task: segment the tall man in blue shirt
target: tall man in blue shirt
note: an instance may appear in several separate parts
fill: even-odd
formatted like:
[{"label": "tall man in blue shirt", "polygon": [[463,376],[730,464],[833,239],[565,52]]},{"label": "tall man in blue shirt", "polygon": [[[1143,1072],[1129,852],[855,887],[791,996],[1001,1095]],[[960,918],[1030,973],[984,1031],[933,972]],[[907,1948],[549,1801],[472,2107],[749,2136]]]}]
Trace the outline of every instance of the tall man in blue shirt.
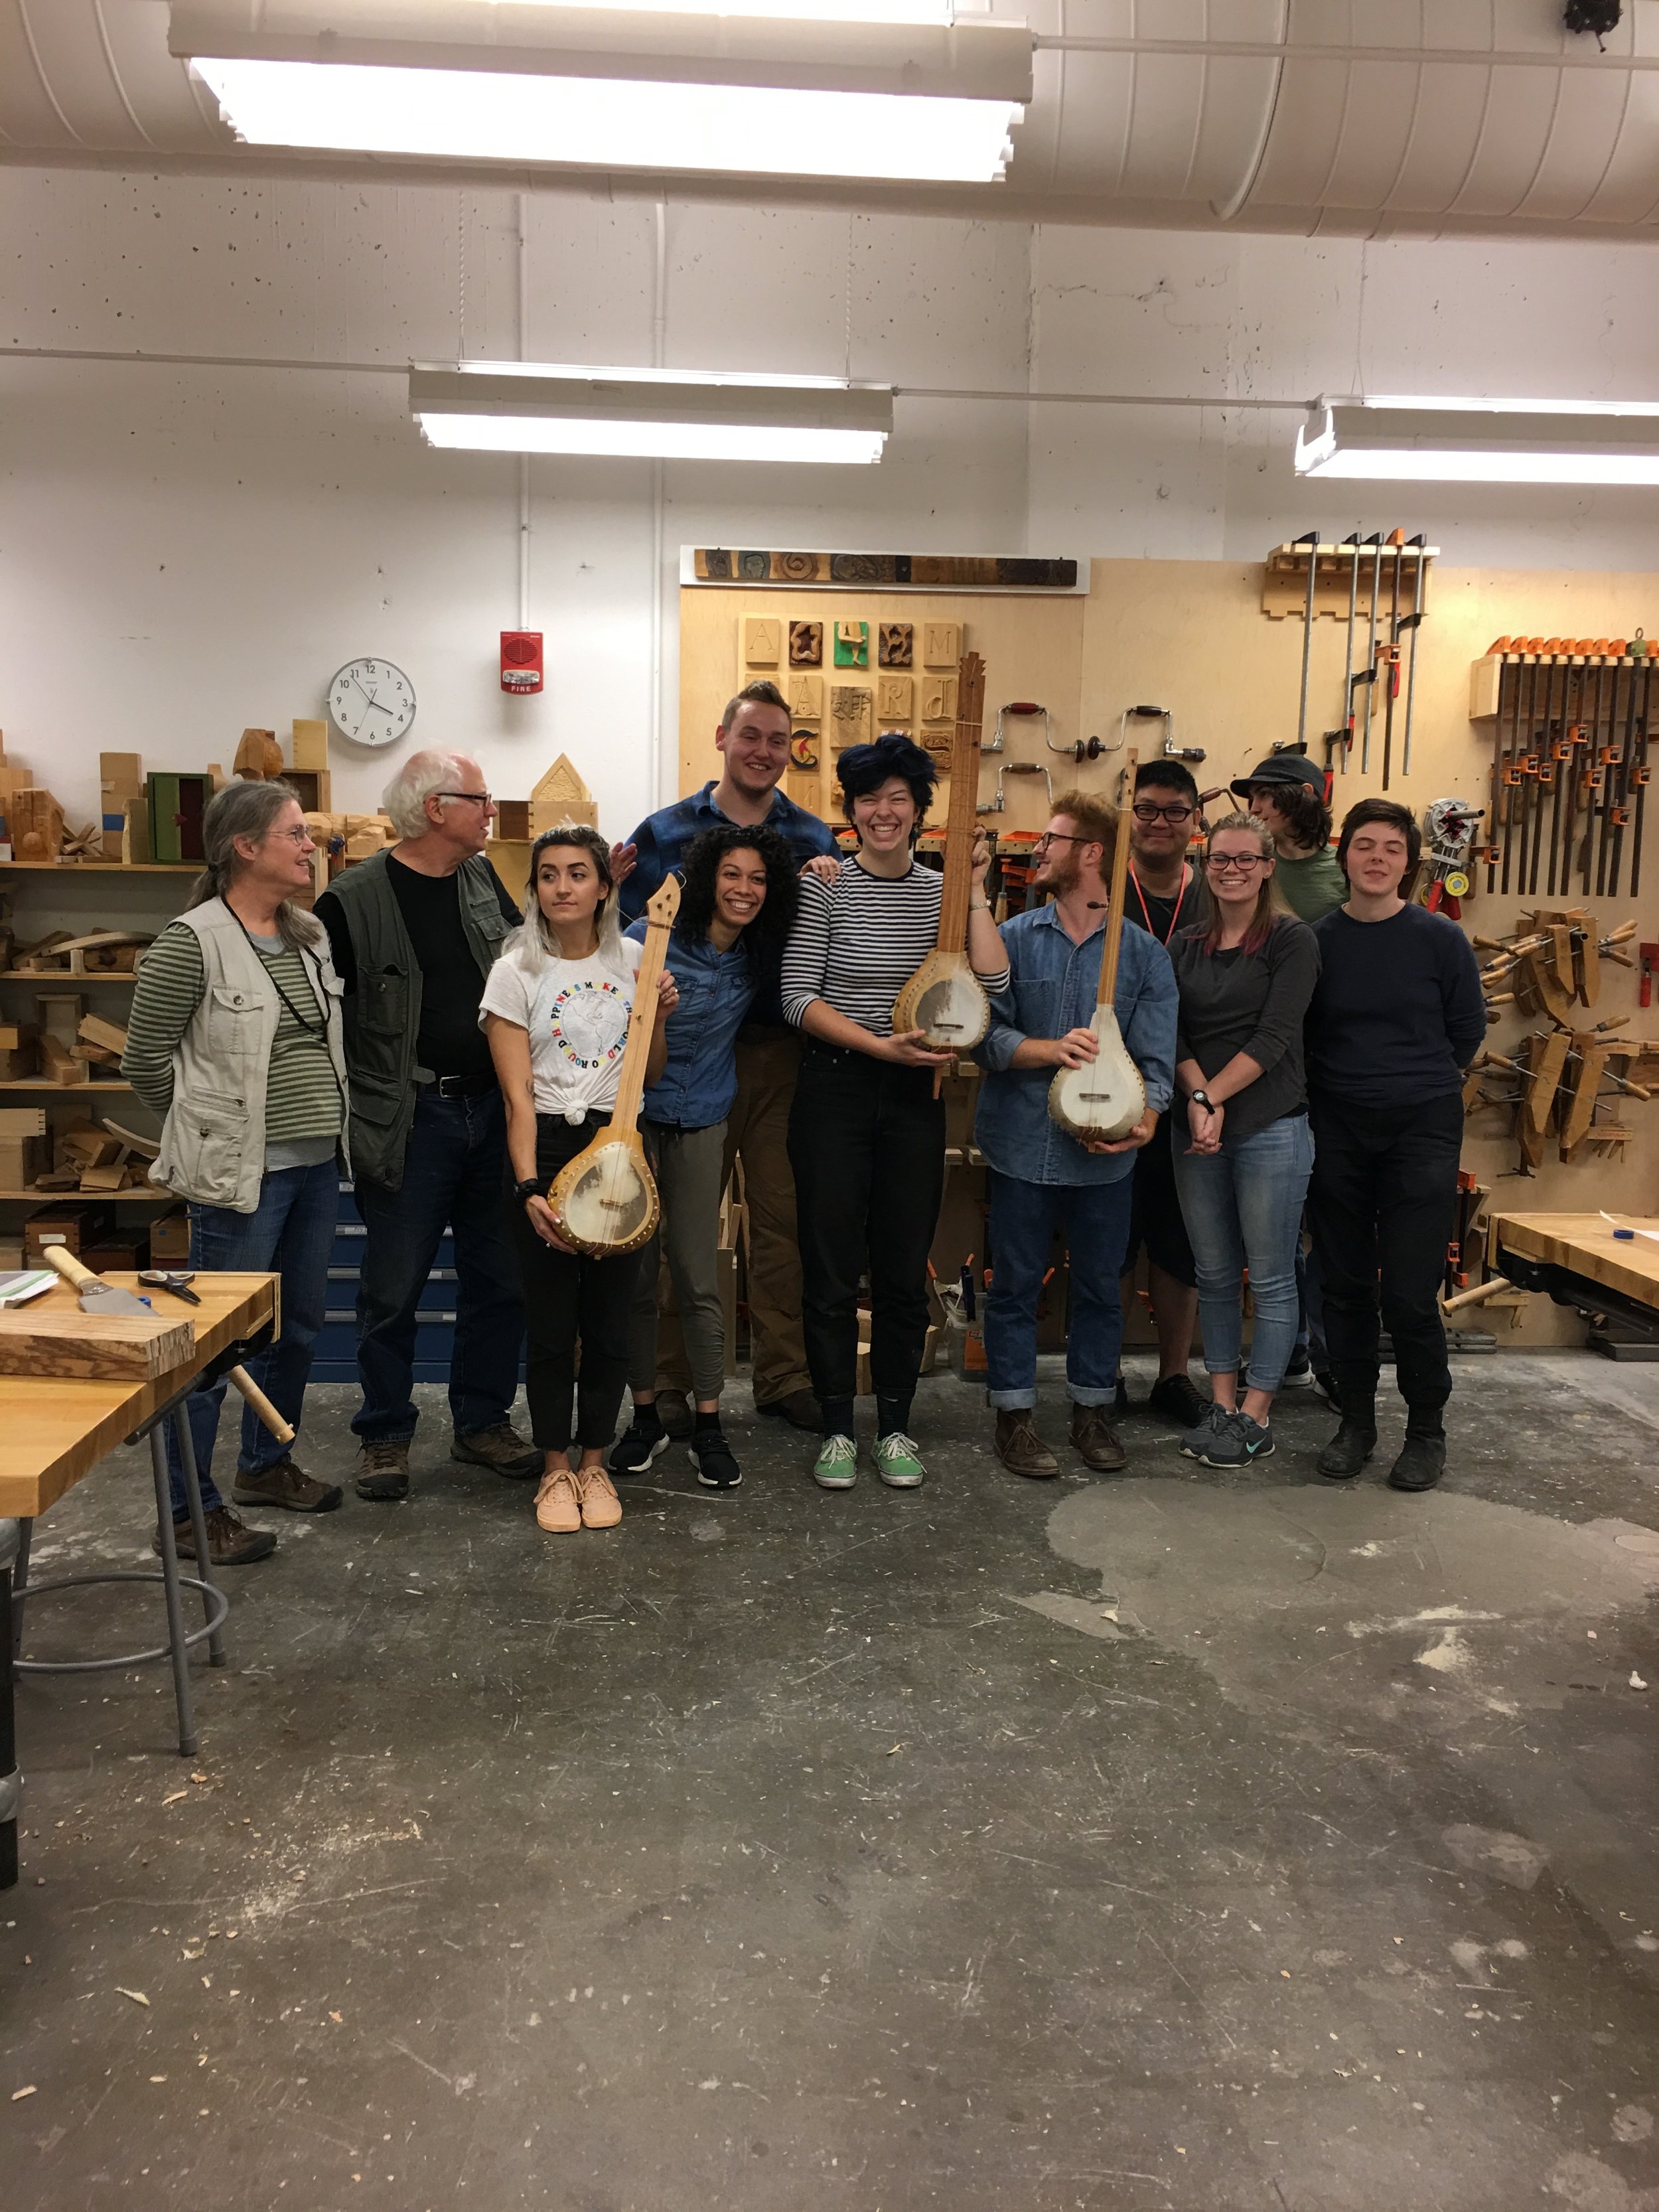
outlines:
[{"label": "tall man in blue shirt", "polygon": [[996,1411],[995,1451],[1011,1472],[1035,1479],[1054,1475],[1059,1463],[1036,1431],[1036,1312],[1056,1229],[1064,1230],[1069,1254],[1067,1373],[1072,1444],[1088,1467],[1104,1473],[1122,1468],[1127,1455],[1105,1417],[1113,1402],[1123,1326],[1119,1279],[1131,1222],[1135,1155],[1153,1133],[1173,1095],[1178,991],[1168,953],[1156,938],[1137,928],[1123,932],[1114,1000],[1121,1032],[1145,1085],[1146,1109],[1136,1128],[1117,1143],[1085,1146],[1064,1132],[1048,1113],[1048,1091],[1056,1068],[1085,1065],[1098,1050],[1090,1024],[1097,1004],[1115,823],[1112,811],[1098,798],[1074,790],[1060,794],[1048,827],[1033,849],[1032,890],[1051,893],[1051,902],[1012,917],[1000,927],[1012,969],[1009,989],[994,998],[992,1026],[975,1055],[984,1070],[975,1139],[989,1167],[991,1281],[983,1318],[989,1402]]},{"label": "tall man in blue shirt", "polygon": [[[811,1389],[803,1340],[794,1186],[787,1154],[787,1128],[801,1051],[799,1034],[784,1023],[775,975],[767,978],[736,1041],[737,1091],[726,1119],[726,1173],[738,1158],[743,1161],[749,1236],[749,1297],[756,1408],[817,1434],[820,1411]],[[840,858],[831,830],[778,788],[789,761],[791,721],[786,702],[775,684],[765,679],[750,682],[727,703],[714,739],[724,765],[721,777],[646,818],[629,842],[637,857],[620,890],[623,922],[635,921],[693,837],[721,822],[769,826],[781,836],[803,868],[823,859],[833,871]],[[690,1434],[690,1373],[678,1327],[665,1327],[660,1336],[658,1411],[670,1434]]]}]

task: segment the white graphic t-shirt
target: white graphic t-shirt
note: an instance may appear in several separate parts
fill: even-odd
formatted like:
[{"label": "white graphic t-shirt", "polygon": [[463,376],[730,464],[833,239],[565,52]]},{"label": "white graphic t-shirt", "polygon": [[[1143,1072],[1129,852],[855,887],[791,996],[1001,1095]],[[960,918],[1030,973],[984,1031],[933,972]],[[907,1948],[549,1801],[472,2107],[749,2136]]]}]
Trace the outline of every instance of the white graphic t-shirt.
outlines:
[{"label": "white graphic t-shirt", "polygon": [[499,959],[489,973],[480,1006],[480,1023],[490,1012],[526,1030],[529,1035],[536,1112],[578,1123],[589,1111],[604,1111],[615,1103],[641,945],[624,938],[619,945],[626,974],[597,955],[579,962],[551,958],[533,982],[512,959]]}]

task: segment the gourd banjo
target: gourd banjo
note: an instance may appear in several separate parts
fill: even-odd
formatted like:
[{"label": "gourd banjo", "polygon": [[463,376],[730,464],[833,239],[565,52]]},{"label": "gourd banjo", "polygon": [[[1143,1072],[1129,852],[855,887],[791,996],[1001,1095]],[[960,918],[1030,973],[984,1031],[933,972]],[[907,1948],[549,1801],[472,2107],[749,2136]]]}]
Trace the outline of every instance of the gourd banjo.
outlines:
[{"label": "gourd banjo", "polygon": [[968,1052],[985,1037],[992,1017],[989,1001],[965,951],[975,831],[985,677],[984,661],[977,653],[968,653],[958,663],[957,713],[950,760],[951,785],[945,835],[940,914],[936,947],[902,988],[894,1003],[891,1019],[895,1034],[920,1030],[928,1049]]},{"label": "gourd banjo", "polygon": [[1122,930],[1129,853],[1129,822],[1137,757],[1133,750],[1125,753],[1096,1008],[1090,1027],[1100,1042],[1097,1058],[1078,1067],[1060,1067],[1049,1085],[1048,1109],[1051,1119],[1065,1132],[1082,1142],[1115,1142],[1129,1133],[1146,1112],[1146,1093],[1140,1073],[1123,1042],[1115,1015],[1114,999]]},{"label": "gourd banjo", "polygon": [[647,906],[647,929],[637,978],[615,1103],[610,1121],[585,1149],[564,1165],[551,1184],[547,1202],[562,1239],[586,1255],[601,1258],[632,1253],[646,1244],[659,1227],[659,1199],[636,1125],[657,1012],[657,988],[671,929],[680,903],[680,882],[670,874]]}]

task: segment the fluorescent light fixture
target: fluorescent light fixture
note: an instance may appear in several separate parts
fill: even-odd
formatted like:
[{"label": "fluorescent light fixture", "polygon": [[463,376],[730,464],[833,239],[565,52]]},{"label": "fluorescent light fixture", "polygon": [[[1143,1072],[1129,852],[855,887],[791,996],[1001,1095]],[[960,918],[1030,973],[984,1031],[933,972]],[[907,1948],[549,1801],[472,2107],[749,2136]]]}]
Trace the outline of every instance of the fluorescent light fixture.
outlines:
[{"label": "fluorescent light fixture", "polygon": [[954,19],[953,0],[528,0],[528,4],[601,7],[617,10],[773,19],[792,15],[799,19],[858,23],[892,23],[949,26]]},{"label": "fluorescent light fixture", "polygon": [[892,390],[830,379],[478,362],[452,367],[416,365],[410,372],[410,407],[426,439],[435,447],[478,450],[731,461],[869,464],[878,461],[893,422]]},{"label": "fluorescent light fixture", "polygon": [[1012,155],[1010,134],[1031,95],[1032,40],[1025,27],[981,21],[963,26],[915,0],[868,20],[847,0],[777,13],[461,0],[172,0],[169,51],[187,59],[245,143],[410,156],[599,167],[966,182],[999,181]]},{"label": "fluorescent light fixture", "polygon": [[1313,406],[1297,437],[1294,467],[1299,476],[1371,480],[1609,484],[1659,484],[1659,403],[1496,401],[1381,397],[1375,398],[1324,398]]},{"label": "fluorescent light fixture", "polygon": [[913,100],[897,95],[574,77],[566,78],[275,62],[200,60],[194,65],[244,143],[408,155],[683,171],[750,169],[774,175],[880,177],[894,180],[999,181],[1012,151],[1007,133],[1018,111],[977,100]]}]

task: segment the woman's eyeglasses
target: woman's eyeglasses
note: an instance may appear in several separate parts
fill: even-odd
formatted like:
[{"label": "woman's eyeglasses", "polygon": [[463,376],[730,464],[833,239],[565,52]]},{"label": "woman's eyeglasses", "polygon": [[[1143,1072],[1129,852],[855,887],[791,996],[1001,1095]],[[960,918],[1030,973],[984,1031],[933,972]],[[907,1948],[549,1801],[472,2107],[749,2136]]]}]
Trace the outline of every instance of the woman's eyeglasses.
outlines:
[{"label": "woman's eyeglasses", "polygon": [[1218,874],[1231,872],[1249,874],[1266,863],[1266,856],[1256,854],[1247,855],[1226,854],[1212,854],[1208,857],[1207,865],[1211,870]]},{"label": "woman's eyeglasses", "polygon": [[1151,823],[1161,818],[1177,827],[1192,820],[1194,808],[1183,803],[1161,805],[1148,802],[1136,802],[1132,809],[1134,818],[1144,823]]},{"label": "woman's eyeglasses", "polygon": [[291,830],[276,830],[270,833],[272,836],[289,840],[298,848],[312,843],[311,834],[307,827],[301,826]]}]

